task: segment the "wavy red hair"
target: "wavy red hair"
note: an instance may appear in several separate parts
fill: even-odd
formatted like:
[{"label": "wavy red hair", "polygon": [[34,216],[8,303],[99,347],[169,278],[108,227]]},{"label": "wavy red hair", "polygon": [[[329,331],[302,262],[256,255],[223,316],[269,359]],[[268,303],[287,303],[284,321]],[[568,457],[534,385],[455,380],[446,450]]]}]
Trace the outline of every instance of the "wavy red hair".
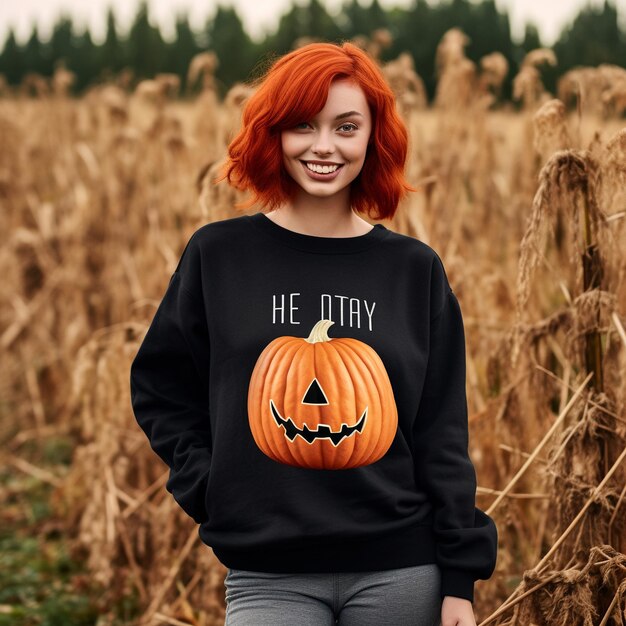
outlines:
[{"label": "wavy red hair", "polygon": [[312,43],[292,51],[276,60],[254,84],[257,88],[247,101],[242,114],[242,128],[228,146],[228,156],[214,185],[227,178],[232,186],[242,191],[251,190],[254,195],[248,202],[234,204],[236,208],[246,209],[258,202],[271,210],[285,203],[292,197],[297,185],[284,168],[280,132],[314,116],[325,106],[331,82],[336,79],[351,79],[362,88],[370,108],[372,120],[372,130],[365,160],[361,171],[351,184],[350,203],[353,210],[366,214],[374,219],[392,218],[407,191],[418,191],[404,179],[404,169],[408,148],[408,135],[406,127],[396,110],[395,96],[376,63],[366,52],[348,41],[340,43]]}]

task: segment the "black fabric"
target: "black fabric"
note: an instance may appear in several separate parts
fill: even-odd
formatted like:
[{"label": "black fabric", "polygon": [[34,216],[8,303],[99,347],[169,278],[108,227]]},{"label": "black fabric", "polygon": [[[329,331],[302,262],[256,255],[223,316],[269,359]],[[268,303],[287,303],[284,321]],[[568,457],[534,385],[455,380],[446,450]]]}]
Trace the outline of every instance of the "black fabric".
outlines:
[{"label": "black fabric", "polygon": [[[378,225],[358,237],[315,237],[283,228],[261,213],[212,222],[198,229],[188,241],[130,370],[133,413],[153,449],[171,469],[167,488],[184,511],[198,523],[200,536],[226,567],[271,572],[325,572],[370,571],[437,562],[442,570],[442,594],[473,599],[475,580],[489,578],[495,569],[498,531],[492,519],[475,506],[476,475],[469,456],[465,369],[465,339],[461,310],[438,254],[425,243]],[[320,320],[331,320],[325,340],[305,341]],[[278,357],[270,344],[281,337],[292,337]],[[272,396],[268,386],[277,382],[283,392]],[[267,449],[255,439],[255,429],[265,437]],[[262,403],[248,403],[259,392]]]}]

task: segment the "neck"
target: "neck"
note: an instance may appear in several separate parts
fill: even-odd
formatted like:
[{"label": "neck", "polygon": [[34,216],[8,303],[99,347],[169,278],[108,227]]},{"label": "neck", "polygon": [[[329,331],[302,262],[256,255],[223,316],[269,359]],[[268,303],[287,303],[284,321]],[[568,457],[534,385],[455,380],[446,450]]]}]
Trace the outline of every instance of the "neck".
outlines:
[{"label": "neck", "polygon": [[288,205],[284,205],[266,214],[266,216],[279,225],[296,232],[321,237],[350,237],[357,236],[367,233],[372,229],[372,225],[358,216],[351,208],[341,212],[328,210],[323,207],[318,207],[306,210]]},{"label": "neck", "polygon": [[349,237],[364,234],[372,228],[371,224],[357,215],[349,205],[349,187],[340,199],[337,194],[332,197],[326,198],[304,194],[298,194],[289,202],[266,214],[274,222],[284,227],[294,231],[321,237]]}]

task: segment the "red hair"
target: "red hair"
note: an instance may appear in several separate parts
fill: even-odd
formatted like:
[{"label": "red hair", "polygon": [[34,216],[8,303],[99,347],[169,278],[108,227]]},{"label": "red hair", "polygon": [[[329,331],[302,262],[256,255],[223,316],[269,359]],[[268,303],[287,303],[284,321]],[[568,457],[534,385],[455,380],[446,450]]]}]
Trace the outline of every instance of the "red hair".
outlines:
[{"label": "red hair", "polygon": [[265,74],[254,82],[261,85],[248,99],[242,114],[242,128],[228,146],[228,156],[215,183],[228,179],[229,184],[240,190],[253,190],[253,199],[234,206],[245,209],[258,202],[273,209],[290,199],[298,186],[283,166],[280,132],[313,117],[324,107],[331,82],[336,79],[352,79],[363,91],[371,111],[372,130],[365,160],[361,171],[351,184],[350,205],[355,211],[365,213],[376,219],[392,218],[400,201],[408,191],[418,191],[404,179],[404,169],[408,148],[408,132],[395,107],[395,96],[376,63],[366,52],[346,40],[340,45],[329,43],[313,43],[292,51],[276,60]]}]

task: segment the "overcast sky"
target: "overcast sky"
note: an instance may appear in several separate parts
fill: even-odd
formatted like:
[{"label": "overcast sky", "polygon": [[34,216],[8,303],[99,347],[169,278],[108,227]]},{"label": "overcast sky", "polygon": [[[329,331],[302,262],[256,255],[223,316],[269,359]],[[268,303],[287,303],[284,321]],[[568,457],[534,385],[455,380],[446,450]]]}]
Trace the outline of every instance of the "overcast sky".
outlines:
[{"label": "overcast sky", "polygon": [[[106,10],[109,6],[113,8],[120,30],[125,33],[136,12],[139,0],[0,0],[0,42],[3,46],[9,27],[13,27],[20,42],[25,41],[35,21],[39,26],[40,37],[47,38],[58,15],[63,11],[72,16],[74,24],[80,27],[88,26],[95,41],[99,43],[104,39]],[[187,9],[192,27],[197,31],[205,22],[207,17],[214,14],[218,5],[235,5],[248,33],[257,40],[276,27],[279,17],[292,5],[292,0],[149,0],[149,15],[153,24],[158,24],[163,35],[169,40],[173,35],[174,19],[178,11]],[[535,21],[544,44],[551,45],[564,25],[570,22],[583,5],[603,6],[604,0],[495,0],[499,9],[509,8],[513,38],[518,39],[522,36],[526,21]],[[626,0],[612,0],[613,5],[617,6],[620,23],[626,31]],[[383,7],[401,6],[405,7],[411,4],[411,0],[378,0]],[[322,0],[331,14],[338,11],[343,4],[343,0]],[[372,0],[359,0],[360,4],[368,6]],[[307,0],[298,0],[294,3],[301,5],[308,4]],[[427,0],[431,4],[437,4],[437,0]]]}]

